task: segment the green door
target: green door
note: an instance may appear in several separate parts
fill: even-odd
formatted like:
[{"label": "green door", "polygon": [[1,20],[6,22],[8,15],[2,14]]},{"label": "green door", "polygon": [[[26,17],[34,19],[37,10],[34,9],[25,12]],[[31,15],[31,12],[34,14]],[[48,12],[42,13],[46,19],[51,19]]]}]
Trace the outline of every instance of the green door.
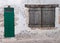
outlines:
[{"label": "green door", "polygon": [[4,8],[4,37],[14,37],[15,36],[14,31],[14,8],[13,8],[7,7],[9,8]]}]

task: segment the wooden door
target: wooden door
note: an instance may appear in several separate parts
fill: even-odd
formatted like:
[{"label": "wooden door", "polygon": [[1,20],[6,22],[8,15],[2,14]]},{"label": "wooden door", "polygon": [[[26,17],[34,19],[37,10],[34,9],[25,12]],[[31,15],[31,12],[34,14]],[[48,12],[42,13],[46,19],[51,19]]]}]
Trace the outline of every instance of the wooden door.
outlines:
[{"label": "wooden door", "polygon": [[9,8],[4,8],[4,37],[14,37],[15,36],[14,31],[14,8],[13,8],[7,7]]}]

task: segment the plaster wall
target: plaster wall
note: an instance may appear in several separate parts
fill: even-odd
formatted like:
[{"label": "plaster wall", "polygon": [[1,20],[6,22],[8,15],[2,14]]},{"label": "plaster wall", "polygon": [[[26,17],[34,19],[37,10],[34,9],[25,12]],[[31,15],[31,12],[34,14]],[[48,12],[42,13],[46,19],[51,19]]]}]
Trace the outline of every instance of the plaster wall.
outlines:
[{"label": "plaster wall", "polygon": [[[55,27],[58,27],[52,30],[42,30],[38,28],[34,28],[34,30],[32,28],[28,27],[28,22],[29,22],[29,15],[28,15],[29,14],[28,11],[29,9],[25,7],[25,4],[59,4],[60,5],[60,0],[54,0],[53,2],[52,0],[6,0],[4,1],[4,0],[2,0],[0,1],[0,13],[2,13],[0,14],[1,15],[0,17],[1,17],[0,21],[2,21],[2,22],[0,22],[1,24],[0,24],[0,32],[1,32],[1,34],[3,36],[4,35],[4,23],[3,22],[4,22],[4,16],[3,15],[4,15],[4,7],[7,7],[7,5],[10,5],[11,7],[14,7],[15,10],[14,11],[15,12],[15,34],[19,34],[20,32],[22,32],[22,31],[26,31],[26,30],[32,32],[32,33],[37,32],[40,33],[41,32],[42,33],[42,32],[45,32],[46,33],[49,34],[50,32],[52,33],[52,32],[59,31],[60,29],[59,27],[60,27],[60,24],[59,24],[59,17],[60,17],[59,13],[60,14],[60,8],[58,7],[56,8],[56,12],[55,12],[56,18],[55,19],[56,21],[55,21]],[[2,19],[2,20],[1,19]],[[48,33],[47,32],[48,32]]]}]

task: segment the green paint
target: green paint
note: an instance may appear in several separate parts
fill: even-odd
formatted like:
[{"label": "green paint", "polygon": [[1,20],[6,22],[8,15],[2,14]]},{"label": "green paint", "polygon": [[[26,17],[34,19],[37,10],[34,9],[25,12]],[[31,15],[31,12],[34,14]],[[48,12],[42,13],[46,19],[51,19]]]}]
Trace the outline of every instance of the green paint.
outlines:
[{"label": "green paint", "polygon": [[9,8],[4,8],[4,37],[14,37],[15,36],[14,31],[14,8],[11,8],[7,7]]}]

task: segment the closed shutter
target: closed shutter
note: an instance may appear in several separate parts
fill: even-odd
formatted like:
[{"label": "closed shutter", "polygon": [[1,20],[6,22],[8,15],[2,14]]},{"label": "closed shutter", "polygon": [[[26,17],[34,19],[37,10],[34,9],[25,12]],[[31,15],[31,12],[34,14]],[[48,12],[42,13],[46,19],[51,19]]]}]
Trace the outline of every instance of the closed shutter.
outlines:
[{"label": "closed shutter", "polygon": [[49,27],[54,27],[55,25],[55,8],[44,7],[42,8],[30,8],[29,11],[29,23],[32,27],[32,25],[36,26]]},{"label": "closed shutter", "polygon": [[[39,7],[35,12],[35,24],[37,25],[41,25],[41,10]],[[40,10],[38,10],[39,8]]]},{"label": "closed shutter", "polygon": [[29,23],[30,25],[34,25],[37,26],[41,24],[41,8],[30,8],[29,11]]},{"label": "closed shutter", "polygon": [[48,26],[46,27],[50,26],[54,27],[55,23],[55,8],[42,8],[42,26]]},{"label": "closed shutter", "polygon": [[29,11],[29,25],[34,25],[35,23],[35,18],[34,11]]}]

